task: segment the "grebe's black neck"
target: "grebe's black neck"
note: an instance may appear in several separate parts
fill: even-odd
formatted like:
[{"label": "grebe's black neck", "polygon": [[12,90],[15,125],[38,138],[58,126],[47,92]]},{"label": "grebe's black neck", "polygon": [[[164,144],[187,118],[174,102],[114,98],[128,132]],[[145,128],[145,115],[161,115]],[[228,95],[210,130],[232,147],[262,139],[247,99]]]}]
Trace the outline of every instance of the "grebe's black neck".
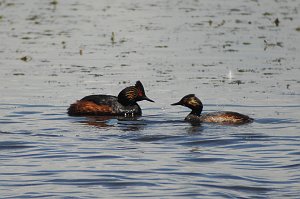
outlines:
[{"label": "grebe's black neck", "polygon": [[201,107],[193,108],[191,112],[189,113],[193,115],[200,116],[201,115],[203,108],[203,104]]}]

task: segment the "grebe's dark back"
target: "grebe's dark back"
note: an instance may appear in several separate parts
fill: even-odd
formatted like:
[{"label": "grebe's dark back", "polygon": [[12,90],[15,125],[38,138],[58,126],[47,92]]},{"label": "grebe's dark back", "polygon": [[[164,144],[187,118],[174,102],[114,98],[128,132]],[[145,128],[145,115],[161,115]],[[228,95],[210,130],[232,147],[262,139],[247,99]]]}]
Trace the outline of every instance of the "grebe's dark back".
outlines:
[{"label": "grebe's dark back", "polygon": [[201,114],[203,109],[203,105],[201,101],[194,94],[190,94],[185,96],[178,102],[170,105],[181,105],[189,108],[192,110],[190,114],[184,120],[194,123],[207,122],[212,123],[233,124],[242,124],[249,123],[253,121],[253,119],[246,115],[241,114],[236,112],[228,111],[224,111],[216,112]]},{"label": "grebe's dark back", "polygon": [[118,97],[110,95],[90,95],[85,97],[70,105],[68,109],[68,114],[71,116],[86,116],[90,115],[99,116],[107,115],[114,116],[140,116],[142,113],[141,109],[136,102],[146,100],[151,102],[155,102],[148,98],[145,94],[144,88],[141,82],[137,80],[135,86],[131,86],[124,89],[119,93]]}]

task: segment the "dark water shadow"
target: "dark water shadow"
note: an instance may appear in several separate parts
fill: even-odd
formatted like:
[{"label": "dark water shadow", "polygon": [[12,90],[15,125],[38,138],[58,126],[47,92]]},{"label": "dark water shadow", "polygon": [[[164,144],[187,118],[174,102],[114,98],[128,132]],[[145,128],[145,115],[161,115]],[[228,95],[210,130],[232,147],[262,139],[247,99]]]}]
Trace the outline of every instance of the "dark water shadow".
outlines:
[{"label": "dark water shadow", "polygon": [[31,142],[15,141],[1,141],[0,144],[0,150],[10,150],[23,149],[36,147],[33,145],[35,144]]},{"label": "dark water shadow", "polygon": [[171,139],[183,137],[184,136],[180,136],[164,135],[143,135],[139,137],[137,137],[130,139],[131,141],[146,142],[152,142],[164,140],[169,139]]},{"label": "dark water shadow", "polygon": [[231,190],[240,192],[251,193],[258,193],[265,194],[273,190],[273,188],[262,187],[254,186],[249,186],[235,185],[229,186],[231,185],[226,186],[224,185],[206,184],[199,184],[200,186],[216,188],[220,189]]},{"label": "dark water shadow", "polygon": [[259,118],[261,119],[256,119],[255,122],[261,124],[285,124],[290,123],[288,124],[300,123],[299,121],[292,119],[276,118]]},{"label": "dark water shadow", "polygon": [[47,180],[46,183],[56,184],[58,185],[77,186],[102,186],[113,189],[117,188],[121,188],[132,187],[132,186],[137,187],[143,186],[147,187],[152,186],[157,186],[157,184],[148,182],[128,180],[124,180],[108,178],[97,179],[93,179],[87,178],[89,179],[80,178],[82,179],[55,179]]},{"label": "dark water shadow", "polygon": [[202,139],[204,140],[199,140],[187,141],[179,143],[178,143],[179,145],[190,146],[223,146],[230,145],[236,143],[237,140],[235,139]]},{"label": "dark water shadow", "polygon": [[[218,104],[218,106],[225,107],[233,107],[250,108],[300,108],[300,106],[298,105],[246,105],[230,104]],[[215,104],[205,104],[205,106],[210,106],[214,107],[217,105]]]}]

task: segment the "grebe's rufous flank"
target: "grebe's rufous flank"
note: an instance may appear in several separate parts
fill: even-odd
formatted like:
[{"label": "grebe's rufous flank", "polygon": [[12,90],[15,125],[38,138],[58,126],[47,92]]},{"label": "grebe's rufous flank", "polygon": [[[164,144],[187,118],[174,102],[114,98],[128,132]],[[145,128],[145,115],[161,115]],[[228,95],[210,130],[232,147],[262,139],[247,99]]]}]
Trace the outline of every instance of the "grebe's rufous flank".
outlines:
[{"label": "grebe's rufous flank", "polygon": [[185,121],[188,121],[193,123],[197,123],[206,122],[211,123],[232,124],[242,124],[249,123],[253,121],[253,119],[246,115],[241,114],[236,112],[226,111],[215,112],[202,114],[201,113],[203,109],[203,105],[201,101],[193,94],[190,94],[185,96],[178,102],[170,105],[181,105],[189,108],[192,110],[190,114],[185,118]]},{"label": "grebe's rufous flank", "polygon": [[145,94],[144,88],[141,82],[137,80],[135,86],[131,86],[124,89],[120,92],[118,96],[106,95],[90,95],[85,97],[70,105],[68,109],[68,114],[71,116],[92,116],[90,115],[99,116],[141,116],[142,112],[140,106],[135,102],[146,100],[151,102],[155,102],[148,98]]}]

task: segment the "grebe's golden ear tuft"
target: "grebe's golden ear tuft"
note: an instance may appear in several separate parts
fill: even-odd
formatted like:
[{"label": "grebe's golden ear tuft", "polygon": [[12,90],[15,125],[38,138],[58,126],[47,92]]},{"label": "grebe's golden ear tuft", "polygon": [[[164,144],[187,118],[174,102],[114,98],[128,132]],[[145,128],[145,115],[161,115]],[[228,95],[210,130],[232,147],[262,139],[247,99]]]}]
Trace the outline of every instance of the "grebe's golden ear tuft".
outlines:
[{"label": "grebe's golden ear tuft", "polygon": [[178,102],[170,105],[179,105],[187,107],[191,109],[192,109],[191,115],[192,114],[196,114],[194,115],[200,116],[201,112],[202,112],[203,106],[202,102],[194,95],[196,94],[190,94],[185,96]]},{"label": "grebe's golden ear tuft", "polygon": [[118,96],[118,100],[121,104],[125,105],[129,105],[135,103],[136,101],[136,99],[138,95],[137,92],[138,94],[136,87],[134,86],[129,86],[131,87],[127,87],[120,92]]},{"label": "grebe's golden ear tuft", "polygon": [[199,106],[201,104],[202,104],[200,100],[193,94],[193,96],[192,94],[189,98],[185,99],[187,100],[186,103],[194,107]]},{"label": "grebe's golden ear tuft", "polygon": [[138,94],[138,92],[136,88],[132,86],[130,87],[128,87],[126,88],[124,93],[128,100],[135,100],[133,99],[137,98]]}]

